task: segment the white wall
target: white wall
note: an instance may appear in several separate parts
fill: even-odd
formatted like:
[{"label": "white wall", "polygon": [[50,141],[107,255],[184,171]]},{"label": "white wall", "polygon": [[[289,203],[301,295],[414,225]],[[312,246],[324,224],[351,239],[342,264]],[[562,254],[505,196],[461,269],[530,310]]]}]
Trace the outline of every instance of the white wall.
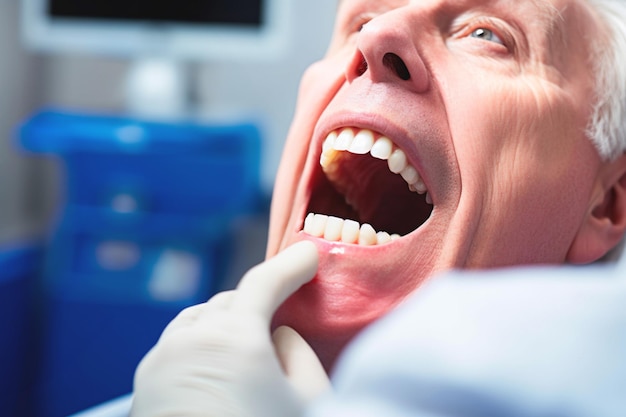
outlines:
[{"label": "white wall", "polygon": [[18,152],[14,138],[14,130],[17,124],[27,116],[40,100],[41,86],[42,60],[24,51],[21,45],[19,35],[19,0],[0,0],[0,243],[11,241],[28,234],[40,221],[40,213],[34,208],[41,205],[40,199],[42,191],[38,186],[37,179],[41,171],[41,164],[31,158],[25,157]]}]

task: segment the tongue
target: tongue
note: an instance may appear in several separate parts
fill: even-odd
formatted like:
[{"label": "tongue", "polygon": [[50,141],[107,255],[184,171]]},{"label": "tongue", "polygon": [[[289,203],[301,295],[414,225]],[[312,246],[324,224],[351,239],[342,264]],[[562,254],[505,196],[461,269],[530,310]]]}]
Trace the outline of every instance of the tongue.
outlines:
[{"label": "tongue", "polygon": [[400,176],[390,172],[386,162],[367,156],[351,156],[345,158],[337,168],[340,180],[334,184],[338,191],[345,196],[346,200],[358,215],[357,222],[371,224],[376,230],[405,235],[411,232],[421,225],[428,218],[421,213],[425,206],[424,197],[410,191],[405,181]]}]

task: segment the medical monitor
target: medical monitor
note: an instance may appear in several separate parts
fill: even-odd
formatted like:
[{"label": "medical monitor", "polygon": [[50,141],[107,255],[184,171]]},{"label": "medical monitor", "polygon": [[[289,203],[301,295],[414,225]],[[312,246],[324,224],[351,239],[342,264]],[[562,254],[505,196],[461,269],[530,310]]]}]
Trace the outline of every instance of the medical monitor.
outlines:
[{"label": "medical monitor", "polygon": [[287,10],[290,0],[22,0],[23,37],[28,45],[38,50],[53,52],[75,52],[136,57],[148,55],[195,60],[254,59],[275,56],[282,48],[288,36],[287,32],[289,16]]}]

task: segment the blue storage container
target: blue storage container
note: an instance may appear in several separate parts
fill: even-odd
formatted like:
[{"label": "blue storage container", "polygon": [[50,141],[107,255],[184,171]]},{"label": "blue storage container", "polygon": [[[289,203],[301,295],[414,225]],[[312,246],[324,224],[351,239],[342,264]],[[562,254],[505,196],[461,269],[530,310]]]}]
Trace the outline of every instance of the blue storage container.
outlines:
[{"label": "blue storage container", "polygon": [[20,147],[28,151],[60,156],[66,172],[66,204],[85,208],[108,209],[122,213],[141,211],[156,214],[173,214],[204,217],[216,214],[236,214],[248,211],[257,202],[259,187],[260,139],[258,128],[253,124],[204,125],[191,123],[167,124],[120,117],[50,111],[45,111],[35,115],[19,128]]},{"label": "blue storage container", "polygon": [[41,263],[41,249],[38,245],[26,244],[0,248],[0,416],[19,416],[23,411],[20,407],[27,399],[25,393],[29,379],[31,368],[34,364],[33,350],[34,336],[33,310],[34,286]]},{"label": "blue storage container", "polygon": [[27,151],[54,155],[65,170],[64,199],[47,245],[41,288],[43,296],[43,328],[39,375],[34,395],[32,414],[41,417],[62,417],[126,393],[132,389],[132,376],[140,359],[156,341],[166,324],[184,307],[206,301],[220,284],[230,248],[230,227],[237,218],[255,211],[259,202],[260,135],[253,124],[225,125],[175,124],[159,123],[120,117],[45,111],[28,120],[19,130],[20,145]]}]

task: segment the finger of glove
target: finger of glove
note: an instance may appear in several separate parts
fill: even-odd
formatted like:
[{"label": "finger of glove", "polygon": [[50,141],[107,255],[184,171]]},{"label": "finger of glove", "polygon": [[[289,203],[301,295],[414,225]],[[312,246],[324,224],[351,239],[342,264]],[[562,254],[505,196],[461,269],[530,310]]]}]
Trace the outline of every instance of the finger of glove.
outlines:
[{"label": "finger of glove", "polygon": [[188,307],[178,313],[176,317],[170,321],[170,323],[166,326],[161,335],[159,340],[160,340],[178,330],[189,326],[194,323],[201,314],[202,314],[205,304],[201,304]]},{"label": "finger of glove", "polygon": [[230,290],[228,291],[224,291],[216,294],[208,300],[205,304],[204,308],[204,312],[209,312],[229,309],[232,304],[233,300],[235,296],[235,290]]},{"label": "finger of glove", "polygon": [[272,336],[277,356],[289,381],[299,396],[305,403],[309,403],[318,397],[326,391],[330,389],[330,381],[321,363],[311,347],[294,329],[286,326],[281,326],[276,330]]},{"label": "finger of glove", "polygon": [[302,241],[289,247],[272,258],[253,268],[244,275],[237,288],[237,293],[231,306],[239,312],[246,312],[260,315],[269,322],[275,311],[285,300],[299,288],[314,277],[318,267],[318,255],[316,247],[312,242]]},{"label": "finger of glove", "polygon": [[215,311],[222,311],[228,309],[230,306],[234,297],[234,290],[217,293],[206,302],[186,308],[179,313],[166,327],[162,333],[160,339],[165,337],[180,329],[187,327],[195,323],[198,319],[200,317]]}]

